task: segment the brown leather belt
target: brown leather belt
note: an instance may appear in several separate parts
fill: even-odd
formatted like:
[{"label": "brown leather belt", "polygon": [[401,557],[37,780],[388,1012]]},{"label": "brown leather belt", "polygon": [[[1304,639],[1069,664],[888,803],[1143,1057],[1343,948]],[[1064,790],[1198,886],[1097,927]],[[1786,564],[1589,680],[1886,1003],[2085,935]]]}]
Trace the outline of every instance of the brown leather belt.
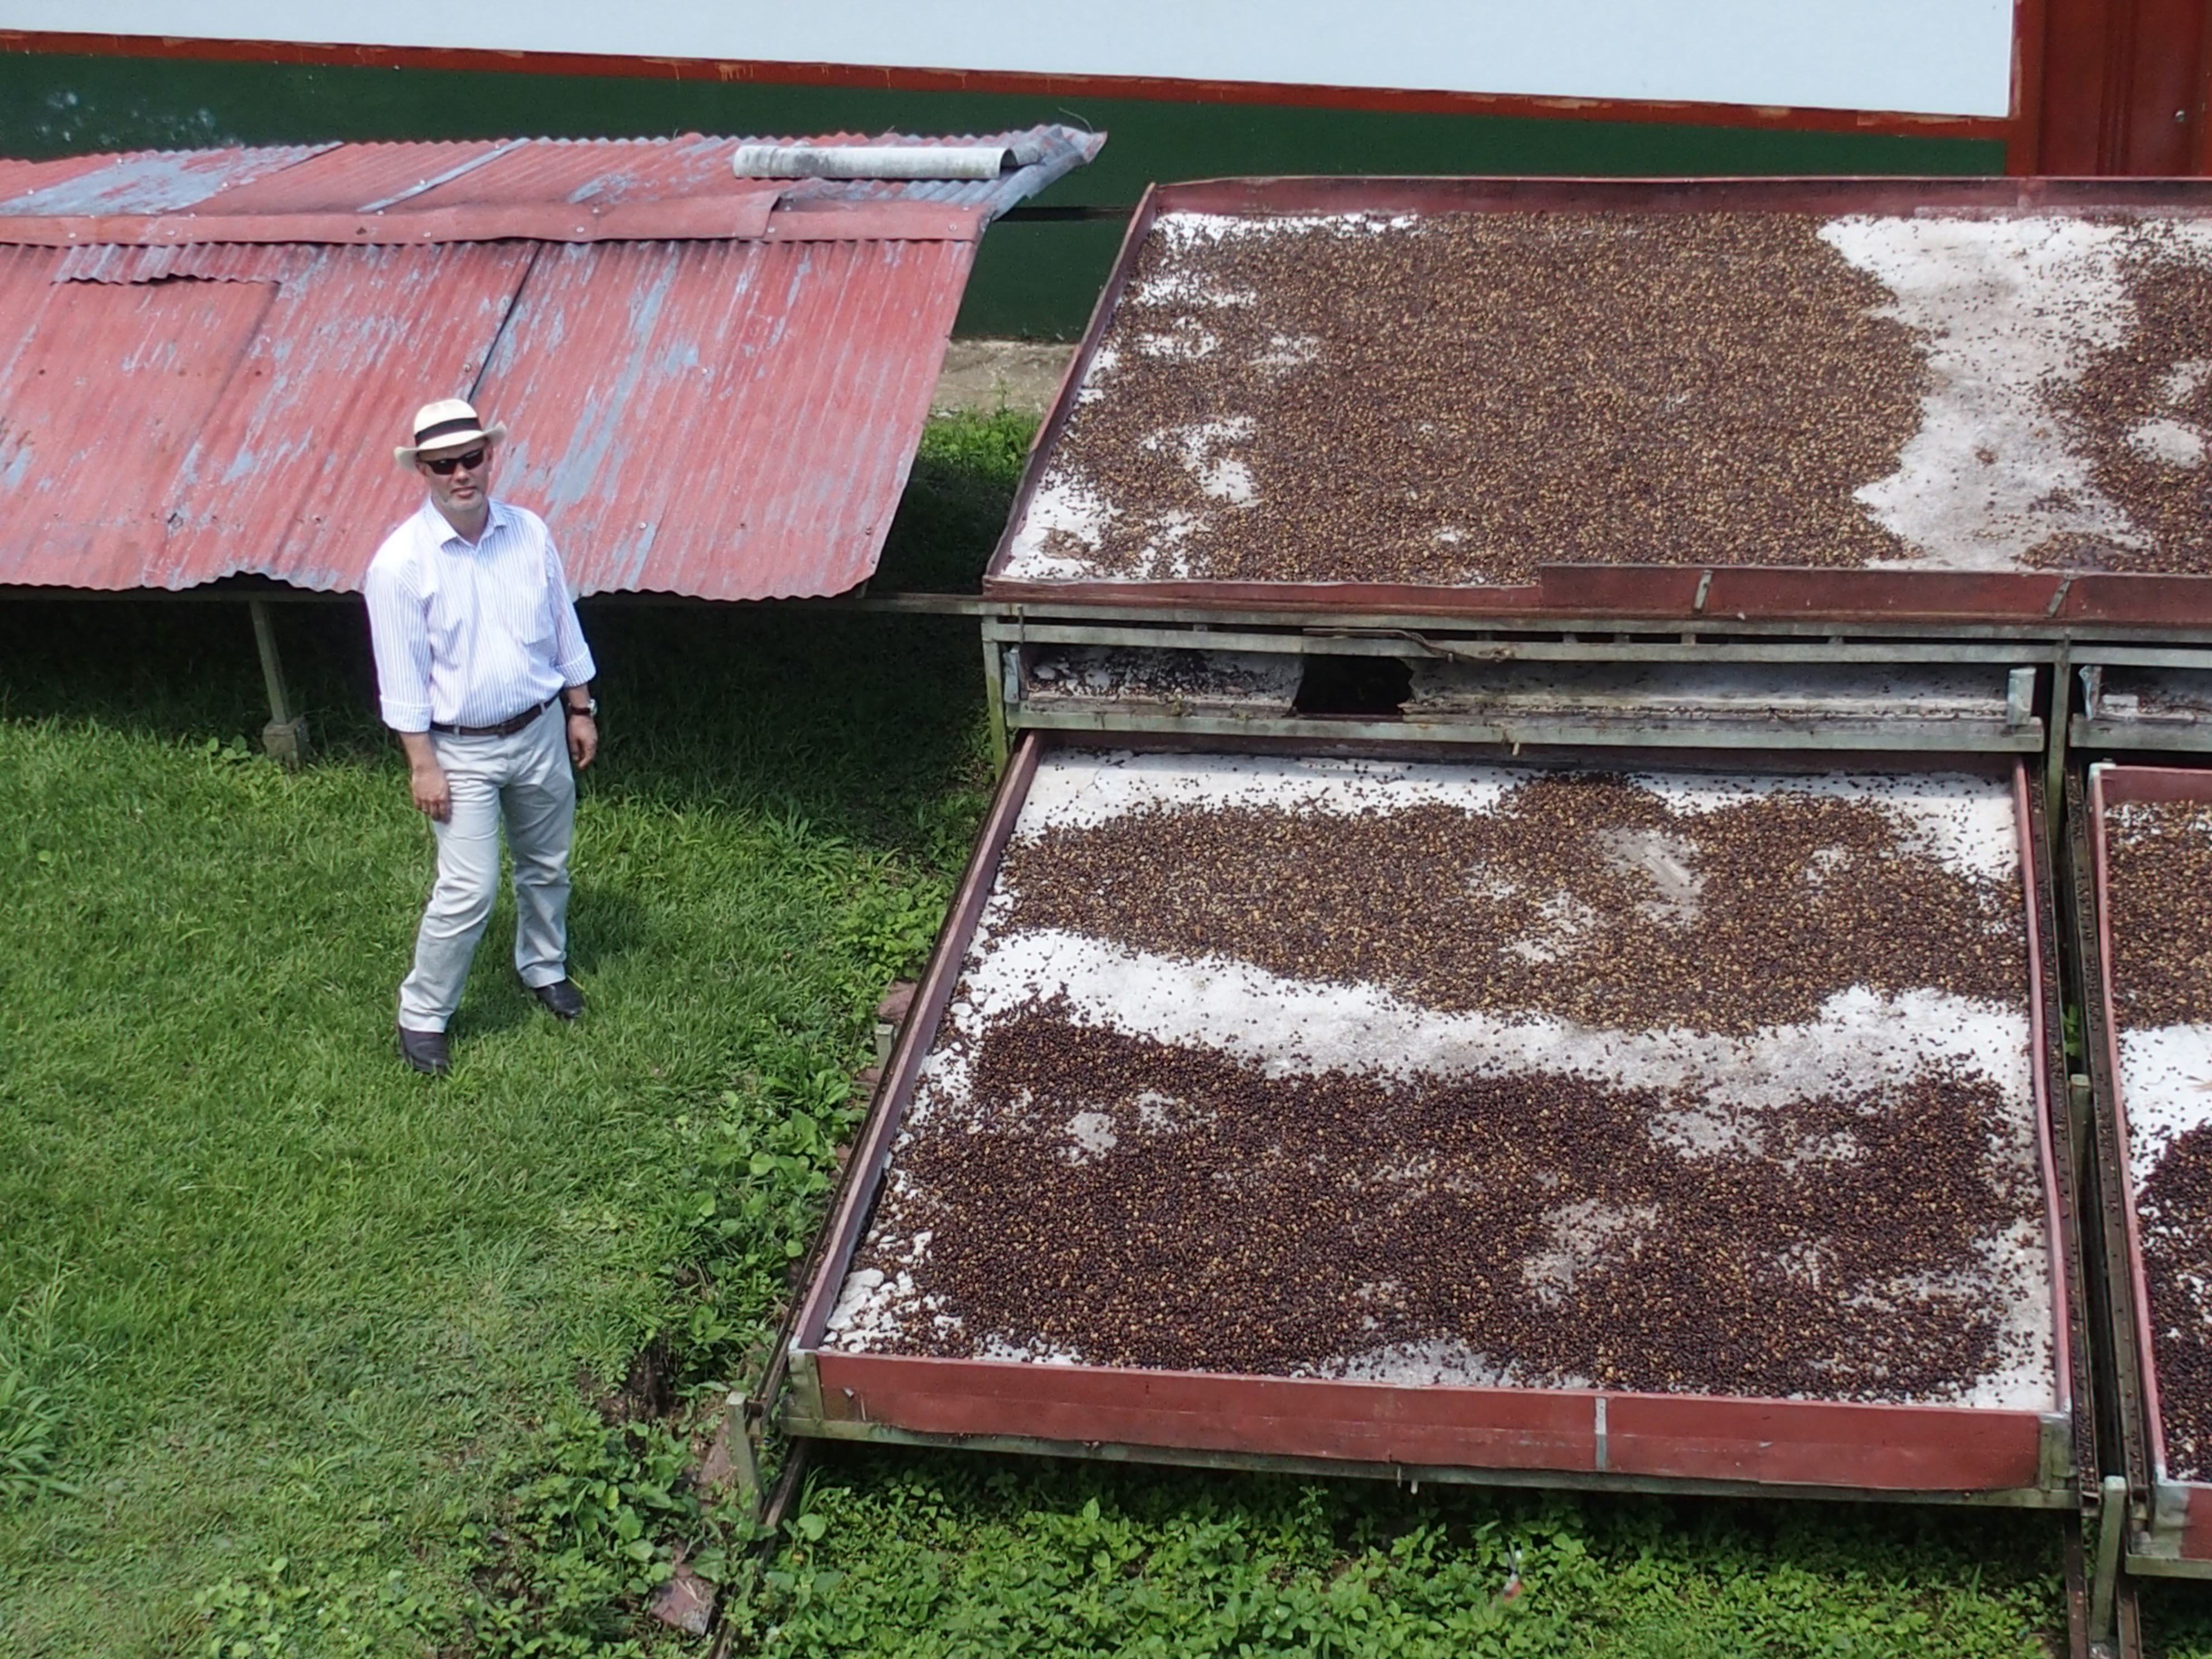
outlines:
[{"label": "brown leather belt", "polygon": [[532,708],[505,721],[495,725],[477,726],[454,725],[432,721],[428,729],[440,733],[472,738],[510,736],[525,729],[536,720],[559,697],[556,693]]}]

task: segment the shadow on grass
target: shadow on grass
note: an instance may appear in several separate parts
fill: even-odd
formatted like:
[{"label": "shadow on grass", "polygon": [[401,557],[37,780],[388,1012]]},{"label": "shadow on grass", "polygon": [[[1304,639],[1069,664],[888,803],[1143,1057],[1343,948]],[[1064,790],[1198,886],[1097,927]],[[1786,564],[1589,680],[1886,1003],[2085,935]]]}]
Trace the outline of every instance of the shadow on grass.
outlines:
[{"label": "shadow on grass", "polygon": [[[872,615],[829,615],[772,605],[681,608],[584,602],[580,611],[599,664],[605,754],[585,781],[587,792],[678,805],[743,806],[801,816],[823,829],[872,846],[915,843],[926,803],[949,777],[973,773],[982,702],[973,621]],[[98,723],[175,743],[258,741],[268,710],[243,604],[153,600],[23,600],[0,605],[0,718]],[[328,760],[388,764],[398,775],[399,750],[378,721],[364,612],[357,602],[276,606],[276,626],[295,702],[307,712],[315,747]]]},{"label": "shadow on grass", "polygon": [[[981,781],[980,659],[973,621],[825,612],[781,605],[668,605],[586,600],[580,611],[599,663],[605,755],[586,781],[589,792],[678,806],[738,806],[795,816],[869,847],[928,848],[933,812],[949,785],[971,792]],[[88,720],[181,743],[258,741],[268,710],[244,595],[237,599],[24,599],[0,603],[0,718]],[[890,535],[878,588],[974,589],[1010,505],[1030,427],[1024,416],[1000,416],[933,421]],[[350,600],[271,606],[293,701],[307,713],[317,749],[333,759],[398,766],[398,749],[378,720],[365,609]]]},{"label": "shadow on grass", "polygon": [[1179,1627],[1206,1632],[1208,1651],[1274,1650],[1263,1620],[1299,1609],[1312,1647],[1414,1652],[1475,1651],[1664,1659],[1822,1654],[2019,1656],[2045,1651],[2063,1625],[2056,1520],[2021,1512],[1443,1486],[1079,1462],[878,1448],[817,1448],[805,1505],[826,1522],[805,1565],[845,1571],[836,1601],[791,1608],[783,1639],[803,1650],[836,1620],[869,1632],[880,1652],[987,1620],[1007,1651],[1060,1651],[1057,1608],[1080,1595],[1090,1624],[1144,1651]]},{"label": "shadow on grass", "polygon": [[645,947],[649,936],[646,910],[630,895],[611,884],[580,876],[575,881],[575,902],[570,936],[571,963],[586,975],[594,975]]},{"label": "shadow on grass", "polygon": [[2212,1585],[2201,1581],[2149,1578],[2137,1581],[2143,1659],[2203,1659],[2212,1653]]}]

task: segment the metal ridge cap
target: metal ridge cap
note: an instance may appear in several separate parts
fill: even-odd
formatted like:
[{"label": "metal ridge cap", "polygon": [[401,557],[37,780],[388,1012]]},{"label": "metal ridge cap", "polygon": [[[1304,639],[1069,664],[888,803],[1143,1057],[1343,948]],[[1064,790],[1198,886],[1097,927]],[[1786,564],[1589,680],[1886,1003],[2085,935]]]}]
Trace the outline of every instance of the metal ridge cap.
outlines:
[{"label": "metal ridge cap", "polygon": [[376,214],[325,212],[0,216],[0,246],[64,247],[95,245],[144,246],[222,243],[375,245],[414,245],[515,240],[576,243],[616,240],[754,240],[765,236],[779,191],[759,191],[595,207],[553,202],[477,204]]}]

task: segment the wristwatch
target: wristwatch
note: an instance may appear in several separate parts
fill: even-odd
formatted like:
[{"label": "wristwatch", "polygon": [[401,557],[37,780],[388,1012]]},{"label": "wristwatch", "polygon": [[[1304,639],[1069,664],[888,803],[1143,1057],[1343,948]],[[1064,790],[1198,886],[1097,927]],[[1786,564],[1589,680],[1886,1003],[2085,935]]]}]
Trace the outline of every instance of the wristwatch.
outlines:
[{"label": "wristwatch", "polygon": [[569,715],[581,714],[595,719],[599,705],[595,697],[587,697],[585,702],[580,705],[568,702],[564,696],[562,700],[565,713]]}]

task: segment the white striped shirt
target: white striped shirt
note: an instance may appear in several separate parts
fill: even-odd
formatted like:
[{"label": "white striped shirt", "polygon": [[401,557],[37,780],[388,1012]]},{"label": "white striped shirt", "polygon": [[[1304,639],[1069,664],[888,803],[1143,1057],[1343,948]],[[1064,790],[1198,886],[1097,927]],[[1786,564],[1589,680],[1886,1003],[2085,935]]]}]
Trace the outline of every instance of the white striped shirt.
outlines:
[{"label": "white striped shirt", "polygon": [[427,500],[385,540],[369,566],[365,586],[383,719],[396,732],[423,732],[432,724],[479,726],[500,724],[572,685],[586,684],[596,672],[551,535],[538,514],[494,499],[483,537],[471,546]]}]

